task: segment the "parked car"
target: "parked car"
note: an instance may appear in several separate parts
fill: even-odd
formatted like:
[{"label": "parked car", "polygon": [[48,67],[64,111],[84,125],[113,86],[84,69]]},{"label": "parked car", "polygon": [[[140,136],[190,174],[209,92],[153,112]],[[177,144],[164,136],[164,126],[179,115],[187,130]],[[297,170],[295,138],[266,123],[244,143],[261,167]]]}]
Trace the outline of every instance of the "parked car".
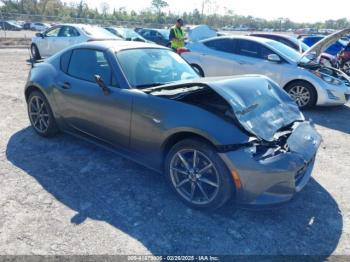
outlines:
[{"label": "parked car", "polygon": [[296,105],[285,92],[278,87],[276,83],[263,76],[247,76],[218,79],[201,79],[191,67],[179,56],[168,48],[146,43],[121,41],[101,41],[79,44],[65,50],[41,63],[34,65],[30,72],[25,90],[29,119],[34,130],[40,135],[46,137],[54,136],[59,130],[94,142],[117,152],[165,175],[176,195],[189,206],[200,209],[216,209],[233,197],[238,203],[255,205],[274,204],[288,201],[303,188],[310,178],[316,152],[320,143],[320,136],[304,118]]},{"label": "parked car", "polygon": [[[337,56],[337,55],[342,49],[346,47],[346,42],[341,40],[339,40],[337,41],[326,49],[325,52],[333,56]],[[310,47],[312,46],[324,38],[325,38],[325,36],[319,35],[313,35],[309,36],[305,36],[300,38],[300,40]]]},{"label": "parked car", "polygon": [[113,27],[106,27],[104,28],[113,34],[127,41],[132,41],[147,42],[151,42],[146,39],[132,29],[127,28]]},{"label": "parked car", "polygon": [[345,48],[339,52],[337,60],[338,62],[339,69],[345,73],[349,76],[350,76],[350,41]]},{"label": "parked car", "polygon": [[[284,44],[288,46],[301,53],[303,53],[307,51],[310,47],[303,42],[299,39],[295,38],[296,37],[280,34],[274,34],[258,33],[254,33],[252,34],[248,34],[251,36],[262,37],[274,40]],[[330,67],[337,67],[337,57],[328,53],[322,52],[319,58],[319,62],[324,65]]]},{"label": "parked car", "polygon": [[264,38],[249,36],[241,36],[221,37],[213,38],[195,43],[191,43],[186,46],[189,51],[182,54],[184,58],[206,76],[216,76],[250,74],[260,74],[268,76],[278,83],[282,88],[288,92],[298,105],[301,108],[311,107],[315,105],[341,105],[346,103],[350,97],[350,88],[349,77],[340,71],[334,68],[327,68],[315,62],[314,58],[319,56],[323,45],[329,44],[329,41],[334,41],[334,35],[331,35],[309,49],[303,55],[293,49],[279,42]]},{"label": "parked car", "polygon": [[22,26],[22,29],[27,30],[31,30],[31,24],[33,23],[29,22],[25,22]]},{"label": "parked car", "polygon": [[251,36],[253,36],[266,38],[274,40],[284,44],[288,46],[301,53],[305,52],[309,47],[309,46],[304,43],[296,38],[292,36],[280,34],[259,33],[252,33],[248,35]]},{"label": "parked car", "polygon": [[37,60],[43,57],[48,57],[54,54],[63,49],[78,43],[89,41],[104,40],[118,40],[122,39],[114,35],[101,27],[81,24],[63,24],[51,28],[43,33],[37,33],[35,37],[32,38],[31,51],[32,57]]},{"label": "parked car", "polygon": [[32,24],[31,22],[30,28],[31,30],[40,31],[44,31],[50,28],[51,26],[49,24],[38,22],[33,22]]},{"label": "parked car", "polygon": [[20,26],[13,22],[9,21],[0,21],[0,29],[4,30],[15,31],[19,31],[21,30],[21,26]]},{"label": "parked car", "polygon": [[143,28],[142,29],[138,29],[136,32],[146,39],[155,43],[163,46],[170,47],[169,34],[170,36],[170,30],[163,29]]}]

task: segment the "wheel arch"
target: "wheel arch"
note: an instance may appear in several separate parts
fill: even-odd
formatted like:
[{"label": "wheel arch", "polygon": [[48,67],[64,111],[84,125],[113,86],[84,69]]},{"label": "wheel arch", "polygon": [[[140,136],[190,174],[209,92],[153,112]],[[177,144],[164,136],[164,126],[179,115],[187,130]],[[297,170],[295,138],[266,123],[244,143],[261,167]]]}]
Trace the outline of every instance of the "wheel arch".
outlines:
[{"label": "wheel arch", "polygon": [[173,134],[166,138],[161,147],[162,159],[162,167],[164,167],[164,163],[167,156],[172,147],[179,142],[185,139],[189,139],[190,138],[201,140],[215,148],[216,148],[215,143],[203,135],[192,131],[180,131]]},{"label": "wheel arch", "polygon": [[283,90],[287,91],[286,90],[286,88],[290,86],[292,84],[298,82],[303,82],[309,85],[314,89],[316,96],[316,103],[317,105],[318,97],[318,93],[316,88],[315,87],[310,81],[303,79],[299,78],[301,79],[294,79],[288,82],[283,86]]},{"label": "wheel arch", "polygon": [[29,97],[32,92],[37,91],[41,93],[47,98],[44,92],[37,86],[33,84],[32,85],[28,85],[25,90],[25,98],[28,103],[28,101]]}]

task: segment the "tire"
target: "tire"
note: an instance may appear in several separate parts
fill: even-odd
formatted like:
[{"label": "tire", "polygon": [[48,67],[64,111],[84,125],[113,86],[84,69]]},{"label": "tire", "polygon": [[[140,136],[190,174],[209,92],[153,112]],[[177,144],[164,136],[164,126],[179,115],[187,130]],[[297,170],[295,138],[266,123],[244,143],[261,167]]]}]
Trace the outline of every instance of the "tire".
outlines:
[{"label": "tire", "polygon": [[203,70],[199,65],[195,64],[191,64],[191,65],[201,77],[205,77],[204,71]]},{"label": "tire", "polygon": [[31,47],[31,53],[34,60],[38,60],[41,59],[41,56],[37,47],[35,44],[32,44]]},{"label": "tire", "polygon": [[[168,181],[171,187],[180,200],[190,207],[195,209],[204,210],[214,210],[223,206],[231,197],[235,190],[232,178],[229,171],[219,156],[214,148],[203,140],[199,139],[184,139],[173,146],[167,155],[165,163],[165,173]],[[193,164],[194,152],[196,152],[196,165],[193,170]],[[188,170],[184,163],[187,163]],[[206,171],[204,167],[207,167]]]},{"label": "tire", "polygon": [[345,60],[347,61],[342,61],[340,65],[340,70],[342,71],[349,76],[350,76],[350,60]]},{"label": "tire", "polygon": [[28,100],[27,105],[28,116],[31,124],[36,133],[44,137],[52,137],[56,135],[59,131],[59,130],[52,112],[52,110],[45,96],[41,92],[37,91],[34,91],[30,93]]},{"label": "tire", "polygon": [[286,86],[285,90],[291,97],[296,103],[299,107],[301,109],[311,108],[312,107],[316,105],[317,97],[317,93],[315,89],[310,83],[303,81],[294,81]]}]

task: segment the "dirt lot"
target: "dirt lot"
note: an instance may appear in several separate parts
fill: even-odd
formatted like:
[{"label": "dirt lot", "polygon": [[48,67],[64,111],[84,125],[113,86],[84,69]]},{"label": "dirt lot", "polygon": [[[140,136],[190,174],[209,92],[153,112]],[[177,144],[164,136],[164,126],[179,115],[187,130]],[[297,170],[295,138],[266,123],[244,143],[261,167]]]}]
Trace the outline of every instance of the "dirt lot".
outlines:
[{"label": "dirt lot", "polygon": [[306,254],[326,256],[333,254],[350,255],[350,105],[334,108],[319,108],[305,113],[307,117],[313,119],[324,140],[318,154],[312,180],[294,200],[278,208],[261,211],[244,210],[236,207],[231,203],[222,210],[212,213],[204,213],[188,209],[170,192],[163,177],[136,164],[104,150],[66,135],[62,135],[50,140],[38,137],[29,126],[23,92],[29,66],[26,65],[27,51],[19,49],[0,49],[0,254],[208,254]]}]

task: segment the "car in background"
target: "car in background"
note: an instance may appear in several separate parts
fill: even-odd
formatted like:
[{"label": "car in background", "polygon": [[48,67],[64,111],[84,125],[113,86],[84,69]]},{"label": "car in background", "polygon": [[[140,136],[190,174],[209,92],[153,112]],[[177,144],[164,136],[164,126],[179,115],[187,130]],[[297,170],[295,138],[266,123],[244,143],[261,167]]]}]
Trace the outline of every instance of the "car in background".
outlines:
[{"label": "car in background", "polygon": [[[346,47],[347,43],[346,42],[342,40],[339,40],[337,41],[326,49],[325,52],[333,56],[337,56],[337,55],[342,49]],[[319,35],[313,35],[309,36],[304,36],[300,38],[300,40],[310,47],[312,46],[324,38],[325,38],[325,36]]]},{"label": "car in background", "polygon": [[31,30],[31,24],[33,23],[29,22],[26,22],[22,24],[22,29],[25,30]]},{"label": "car in background", "polygon": [[[219,37],[193,43],[191,43],[186,46],[189,51],[182,54],[184,58],[206,76],[223,76],[249,74],[259,74],[267,76],[278,83],[294,100],[300,108],[306,108],[318,105],[341,105],[346,103],[350,98],[350,86],[349,77],[342,72],[334,68],[329,68],[322,66],[315,61],[315,57],[319,57],[322,47],[329,44],[329,42],[335,42],[341,33],[331,35],[312,47],[302,54],[287,46],[279,42],[269,39],[259,37],[247,36],[241,36]],[[349,29],[345,29],[342,33],[348,33]]]},{"label": "car in background", "polygon": [[11,21],[0,21],[0,29],[4,30],[15,31],[19,31],[23,28],[17,24]]},{"label": "car in background", "polygon": [[169,40],[170,30],[164,29],[145,28],[141,28],[136,31],[138,33],[144,38],[150,41],[163,46],[170,47],[170,45],[171,45]]},{"label": "car in background", "polygon": [[38,31],[44,31],[50,28],[51,26],[49,24],[40,22],[33,22],[32,24],[31,22],[30,28],[31,30]]},{"label": "car in background", "polygon": [[109,26],[111,27],[106,27],[104,28],[113,34],[127,41],[132,41],[147,42],[151,42],[149,41],[143,37],[138,33],[132,29],[126,28],[115,27]]},{"label": "car in background", "polygon": [[41,59],[43,57],[48,57],[70,46],[83,42],[91,41],[108,40],[119,40],[121,39],[103,28],[96,26],[80,24],[63,24],[51,28],[42,33],[37,33],[36,36],[32,38],[31,48],[31,52],[32,56],[35,60]]},{"label": "car in background", "polygon": [[345,48],[338,53],[337,62],[338,60],[338,65],[339,69],[345,73],[349,76],[350,76],[350,41]]},{"label": "car in background", "polygon": [[51,137],[62,131],[93,142],[131,159],[164,175],[174,193],[188,206],[202,210],[217,209],[232,199],[241,204],[260,206],[287,202],[304,187],[310,179],[316,155],[321,139],[314,127],[307,121],[289,96],[267,77],[259,76],[246,76],[217,79],[201,79],[185,60],[168,48],[148,43],[121,41],[99,41],[79,44],[65,50],[41,63],[37,64],[31,69],[25,89],[25,96],[30,123],[35,132],[44,137]]},{"label": "car in background", "polygon": [[305,52],[309,47],[309,46],[304,43],[296,38],[292,36],[280,34],[276,34],[260,33],[252,33],[248,35],[250,36],[261,37],[271,39],[284,44],[288,46],[301,53]]},{"label": "car in background", "polygon": [[[300,40],[293,36],[291,36],[280,34],[275,34],[257,33],[253,33],[248,35],[252,36],[261,37],[262,37],[274,40],[284,44],[288,46],[301,53],[303,53],[307,51],[310,47]],[[331,67],[337,67],[337,57],[332,55],[328,53],[323,52],[318,59],[320,63],[326,66]]]}]

